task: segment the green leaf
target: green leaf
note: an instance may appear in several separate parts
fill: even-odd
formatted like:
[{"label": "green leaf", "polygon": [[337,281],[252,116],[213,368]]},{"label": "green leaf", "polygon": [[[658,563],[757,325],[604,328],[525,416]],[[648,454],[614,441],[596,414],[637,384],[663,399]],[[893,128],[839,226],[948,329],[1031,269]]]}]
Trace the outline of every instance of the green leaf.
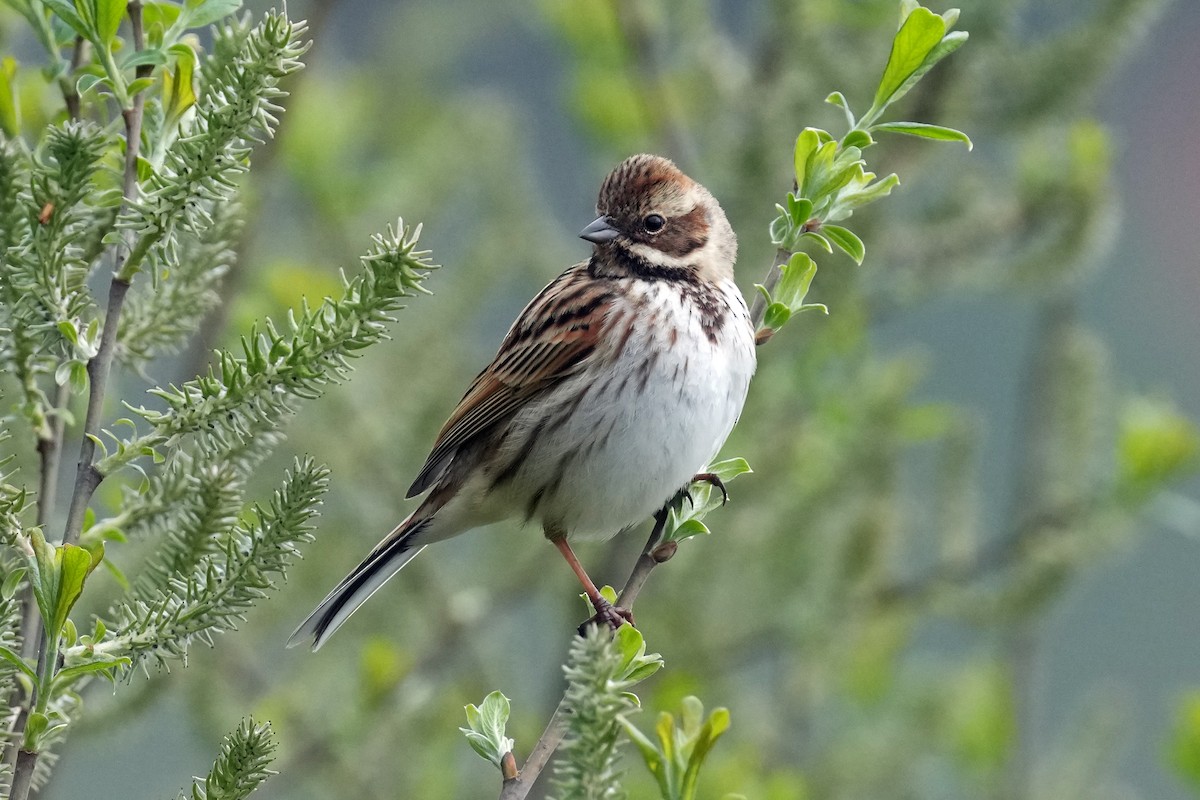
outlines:
[{"label": "green leaf", "polygon": [[776,301],[784,304],[790,311],[794,311],[802,306],[817,271],[817,267],[814,261],[806,253],[798,252],[792,254],[787,263],[780,267],[781,277],[775,293]]},{"label": "green leaf", "polygon": [[620,666],[615,672],[615,678],[631,686],[644,680],[658,671],[663,665],[663,659],[659,653],[646,654],[646,645],[642,633],[629,624],[623,624],[614,635],[614,641],[621,658]]},{"label": "green leaf", "polygon": [[842,138],[842,147],[855,147],[861,150],[874,144],[874,140],[868,131],[860,129],[852,129]]},{"label": "green leaf", "polygon": [[93,5],[93,12],[98,40],[98,44],[105,46],[111,45],[119,29],[122,20],[126,12],[127,0],[89,0]]},{"label": "green leaf", "polygon": [[197,98],[195,93],[194,78],[197,61],[196,53],[190,46],[179,44],[171,47],[170,51],[175,57],[174,69],[165,70],[163,77],[164,84],[163,89],[167,122],[164,128],[176,125],[184,113],[196,103]]},{"label": "green leaf", "polygon": [[79,338],[77,328],[72,320],[63,320],[58,323],[57,327],[62,336],[74,346],[79,345]]},{"label": "green leaf", "polygon": [[27,569],[23,567],[12,568],[5,577],[2,586],[0,586],[0,597],[6,600],[10,599],[15,596],[18,587],[25,577]]},{"label": "green leaf", "polygon": [[845,194],[838,201],[838,207],[851,210],[868,204],[889,195],[894,188],[900,184],[898,176],[893,173],[881,179],[851,193]]},{"label": "green leaf", "polygon": [[77,12],[75,6],[67,0],[42,0],[43,4],[49,9],[60,19],[68,25],[79,35],[90,40],[94,40],[94,33]]},{"label": "green leaf", "polygon": [[935,65],[963,45],[969,37],[965,31],[959,32],[947,33],[940,43],[933,48],[919,68],[913,72],[892,97],[889,103],[897,101],[902,97]]},{"label": "green leaf", "polygon": [[784,326],[789,320],[791,315],[791,311],[785,304],[778,302],[773,302],[768,305],[763,318],[763,325],[774,330],[778,330]]},{"label": "green leaf", "polygon": [[847,100],[841,92],[835,91],[830,94],[825,98],[825,102],[829,104],[842,109],[846,117],[848,126],[853,129],[856,123],[855,118],[849,107]]},{"label": "green leaf", "polygon": [[800,242],[807,241],[811,241],[828,253],[832,253],[832,247],[829,241],[822,235],[815,232],[809,231],[801,234],[799,238]]},{"label": "green leaf", "polygon": [[754,472],[746,460],[740,456],[712,463],[708,466],[705,471],[715,474],[724,482],[728,482],[743,474]]},{"label": "green leaf", "polygon": [[17,62],[11,57],[5,57],[0,62],[0,130],[10,138],[17,138],[20,134],[20,107],[16,87]]},{"label": "green leaf", "polygon": [[177,21],[181,13],[181,8],[173,2],[144,2],[143,7],[143,23],[147,30],[157,27],[164,31]]},{"label": "green leaf", "polygon": [[797,139],[794,151],[794,162],[795,180],[798,190],[804,186],[807,178],[809,160],[816,151],[820,144],[820,138],[818,130],[813,128],[805,128]]},{"label": "green leaf", "polygon": [[802,226],[811,218],[813,210],[813,205],[812,201],[806,198],[798,198],[794,193],[789,192],[786,199],[787,207],[787,214],[794,226]]},{"label": "green leaf", "polygon": [[236,12],[242,6],[242,0],[187,0],[186,6],[187,24],[188,28],[202,27],[218,21]]},{"label": "green leaf", "polygon": [[1191,690],[1181,698],[1175,713],[1175,721],[1168,749],[1169,759],[1177,774],[1195,791],[1200,791],[1200,690]]},{"label": "green leaf", "polygon": [[858,236],[846,228],[830,224],[822,225],[822,231],[828,239],[849,255],[860,266],[865,256],[865,246]]},{"label": "green leaf", "polygon": [[17,653],[7,646],[0,645],[0,659],[7,662],[25,675],[32,681],[36,683],[37,677],[33,668]]},{"label": "green leaf", "polygon": [[901,90],[922,67],[927,58],[942,40],[946,33],[945,20],[923,7],[916,7],[907,17],[894,38],[890,55],[873,101],[873,109],[879,111],[904,94]]},{"label": "green leaf", "polygon": [[[660,753],[652,741],[635,726],[622,716],[620,722],[628,737],[640,751],[646,764],[652,775],[658,778],[662,773],[662,761]],[[664,796],[668,796],[664,790]]]},{"label": "green leaf", "polygon": [[[134,80],[129,83],[126,90],[129,96],[134,96],[152,87],[156,82],[153,77],[142,77]],[[139,173],[139,180],[145,180],[149,175],[143,176]]]},{"label": "green leaf", "polygon": [[871,131],[883,131],[942,141],[953,141],[965,143],[970,151],[974,145],[966,134],[958,130],[948,127],[924,123],[908,122],[877,123],[871,127]]},{"label": "green leaf", "polygon": [[676,528],[671,534],[670,539],[674,541],[681,541],[697,535],[709,535],[710,531],[704,523],[697,519],[688,519]]},{"label": "green leaf", "polygon": [[60,562],[61,575],[58,595],[49,630],[55,632],[61,631],[66,623],[68,615],[81,594],[85,580],[98,563],[88,551],[75,545],[68,545],[57,547],[56,555]]},{"label": "green leaf", "polygon": [[140,51],[131,51],[128,55],[121,59],[120,64],[122,68],[129,69],[144,65],[160,66],[167,63],[167,55],[162,49],[156,48],[148,48]]},{"label": "green leaf", "polygon": [[97,660],[74,665],[59,670],[55,675],[51,685],[56,690],[63,690],[76,680],[90,674],[101,673],[110,680],[114,680],[114,673],[117,669],[128,666],[132,661],[127,657],[116,657],[104,656]]},{"label": "green leaf", "polygon": [[[726,708],[718,708],[713,710],[708,719],[693,736],[680,794],[685,800],[693,800],[696,795],[700,768],[715,745],[716,741],[730,726],[730,715]],[[691,728],[686,717],[689,699],[695,700],[696,706],[695,712],[697,717],[703,713],[703,708],[696,698],[685,698],[685,732]]]},{"label": "green leaf", "polygon": [[469,727],[460,729],[464,734],[472,748],[481,756],[500,768],[504,756],[512,750],[513,740],[505,736],[505,728],[510,715],[510,702],[500,691],[492,691],[484,700],[480,707],[470,704],[464,707]]},{"label": "green leaf", "polygon": [[98,85],[107,86],[111,84],[105,76],[85,72],[76,80],[76,91],[80,96],[84,96]]},{"label": "green leaf", "polygon": [[1200,465],[1200,431],[1194,422],[1179,412],[1172,403],[1149,397],[1134,397],[1121,411],[1117,444],[1117,460],[1122,491],[1126,500],[1143,501],[1171,481],[1195,472]]}]

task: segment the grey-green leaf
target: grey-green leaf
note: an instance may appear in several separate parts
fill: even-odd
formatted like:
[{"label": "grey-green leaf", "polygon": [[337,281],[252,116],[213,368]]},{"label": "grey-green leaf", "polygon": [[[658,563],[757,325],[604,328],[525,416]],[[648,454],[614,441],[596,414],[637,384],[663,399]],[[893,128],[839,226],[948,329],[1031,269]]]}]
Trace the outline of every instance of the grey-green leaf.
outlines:
[{"label": "grey-green leaf", "polygon": [[857,264],[861,265],[865,256],[865,245],[858,236],[846,228],[837,225],[827,224],[821,228],[827,238],[850,256]]},{"label": "grey-green leaf", "polygon": [[872,131],[882,131],[901,134],[942,141],[952,141],[965,143],[970,151],[974,145],[966,134],[956,129],[938,125],[913,122],[890,122],[877,124],[872,126]]},{"label": "grey-green leaf", "polygon": [[917,7],[908,16],[894,38],[891,52],[873,102],[873,108],[880,109],[902,96],[901,89],[913,74],[922,67],[927,58],[943,39],[946,33],[945,20],[924,7]]}]

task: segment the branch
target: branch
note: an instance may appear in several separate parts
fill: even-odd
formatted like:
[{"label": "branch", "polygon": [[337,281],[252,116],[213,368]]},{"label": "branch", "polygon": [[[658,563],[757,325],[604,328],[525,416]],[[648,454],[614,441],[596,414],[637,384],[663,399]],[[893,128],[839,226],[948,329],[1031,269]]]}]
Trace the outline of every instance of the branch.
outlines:
[{"label": "branch", "polygon": [[525,800],[539,776],[564,738],[565,732],[564,720],[566,699],[564,697],[557,706],[545,730],[537,742],[518,774],[514,777],[505,779],[498,800]]},{"label": "branch", "polygon": [[[78,541],[86,508],[102,477],[94,468],[96,440],[100,432],[100,420],[116,346],[120,316],[130,284],[129,280],[122,277],[123,268],[133,247],[135,238],[133,232],[126,230],[124,237],[124,254],[119,253],[109,291],[108,302],[98,353],[88,362],[89,394],[74,490],[62,539],[64,544],[73,544]],[[132,107],[122,110],[126,141],[123,181],[123,210],[135,203],[138,195],[137,168],[145,97],[142,91],[133,96]],[[130,0],[127,8],[132,30],[135,53],[144,50],[141,0]],[[151,64],[137,67],[137,77],[145,77],[153,68]]]},{"label": "branch", "polygon": [[75,73],[83,64],[86,51],[86,40],[81,36],[77,36],[74,45],[66,79],[60,83],[64,100],[70,120],[79,120],[81,116],[80,98],[73,77]]}]

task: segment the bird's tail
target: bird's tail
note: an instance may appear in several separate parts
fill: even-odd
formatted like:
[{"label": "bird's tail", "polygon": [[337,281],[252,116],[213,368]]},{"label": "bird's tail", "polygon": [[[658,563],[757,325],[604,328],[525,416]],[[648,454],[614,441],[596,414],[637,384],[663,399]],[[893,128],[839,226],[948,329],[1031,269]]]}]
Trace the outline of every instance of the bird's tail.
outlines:
[{"label": "bird's tail", "polygon": [[353,570],[341,581],[293,633],[286,644],[290,648],[309,640],[313,651],[318,650],[331,635],[369,598],[425,547],[417,541],[433,519],[433,515],[418,516],[423,510],[419,509],[403,521]]}]

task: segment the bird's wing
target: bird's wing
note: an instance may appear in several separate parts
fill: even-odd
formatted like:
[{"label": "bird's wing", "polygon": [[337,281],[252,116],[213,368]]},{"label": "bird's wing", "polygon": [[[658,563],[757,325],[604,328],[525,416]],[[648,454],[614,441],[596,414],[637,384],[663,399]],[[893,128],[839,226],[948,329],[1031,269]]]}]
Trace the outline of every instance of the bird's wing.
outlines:
[{"label": "bird's wing", "polygon": [[593,353],[610,317],[609,310],[615,296],[612,282],[590,276],[585,262],[569,269],[544,288],[526,307],[510,329],[493,360],[475,379],[440,431],[426,462],[408,492],[408,498],[423,492],[441,477],[458,449],[511,417],[528,401],[576,372],[584,360]]}]

